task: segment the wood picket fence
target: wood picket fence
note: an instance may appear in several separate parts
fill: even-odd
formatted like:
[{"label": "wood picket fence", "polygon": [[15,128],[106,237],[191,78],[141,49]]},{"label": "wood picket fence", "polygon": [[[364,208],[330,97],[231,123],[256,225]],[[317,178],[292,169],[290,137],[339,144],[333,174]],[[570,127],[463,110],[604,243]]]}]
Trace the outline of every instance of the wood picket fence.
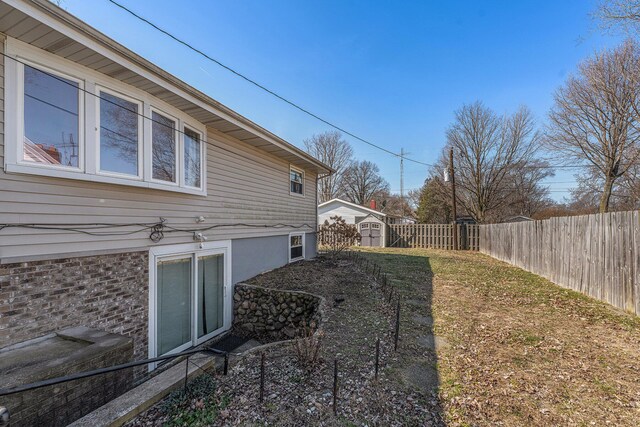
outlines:
[{"label": "wood picket fence", "polygon": [[640,211],[631,211],[568,217],[559,217],[546,220],[484,225],[480,226],[480,252],[544,277],[561,286],[578,291],[617,307],[640,315]]},{"label": "wood picket fence", "polygon": [[[417,248],[427,248],[453,250],[453,224],[391,224],[389,228],[388,247]],[[462,250],[473,250],[477,251],[479,248],[479,229],[478,225],[472,224],[457,224],[458,234],[458,248]]]}]

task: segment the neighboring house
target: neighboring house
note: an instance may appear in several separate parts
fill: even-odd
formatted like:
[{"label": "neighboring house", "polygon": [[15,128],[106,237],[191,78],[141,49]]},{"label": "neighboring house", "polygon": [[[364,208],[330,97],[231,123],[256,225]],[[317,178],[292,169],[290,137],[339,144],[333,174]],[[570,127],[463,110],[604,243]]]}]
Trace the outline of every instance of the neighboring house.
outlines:
[{"label": "neighboring house", "polygon": [[192,347],[228,330],[231,325],[233,284],[291,262],[316,256],[316,179],[331,172],[326,165],[144,59],[48,1],[3,0],[0,4],[0,52],[4,53],[0,84],[3,108],[0,141],[0,281],[0,348],[74,326],[85,326],[132,337],[135,359],[159,356]]},{"label": "neighboring house", "polygon": [[340,216],[349,224],[355,224],[362,237],[361,246],[376,246],[385,247],[387,236],[387,224],[391,224],[400,223],[401,219],[384,213],[376,209],[376,202],[372,200],[369,207],[362,206],[340,199],[336,198],[318,205],[318,223],[321,224],[327,220],[331,222],[331,217]]}]

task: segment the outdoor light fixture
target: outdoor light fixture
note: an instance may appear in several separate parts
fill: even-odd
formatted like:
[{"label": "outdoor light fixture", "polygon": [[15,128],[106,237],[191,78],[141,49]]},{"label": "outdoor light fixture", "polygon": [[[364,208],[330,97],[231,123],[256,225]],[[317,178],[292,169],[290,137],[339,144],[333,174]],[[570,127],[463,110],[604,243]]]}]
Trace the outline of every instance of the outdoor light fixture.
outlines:
[{"label": "outdoor light fixture", "polygon": [[197,223],[201,223],[205,222],[205,220],[204,216],[198,216],[200,217],[196,217],[195,222]]},{"label": "outdoor light fixture", "polygon": [[204,242],[209,239],[200,232],[194,232],[194,233],[193,237],[195,241],[199,241],[200,243],[200,249],[203,249],[204,245]]}]

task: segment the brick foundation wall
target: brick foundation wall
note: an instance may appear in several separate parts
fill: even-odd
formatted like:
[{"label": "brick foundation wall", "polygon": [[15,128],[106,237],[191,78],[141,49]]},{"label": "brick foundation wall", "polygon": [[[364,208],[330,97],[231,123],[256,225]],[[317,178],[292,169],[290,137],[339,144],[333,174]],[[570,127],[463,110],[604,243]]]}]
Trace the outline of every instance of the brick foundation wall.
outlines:
[{"label": "brick foundation wall", "polygon": [[[148,314],[148,251],[133,252],[0,265],[0,348],[51,333],[69,327],[84,326],[122,335],[133,338],[133,354],[135,359],[147,358]],[[138,376],[143,373],[143,369],[137,371]]]},{"label": "brick foundation wall", "polygon": [[[14,386],[38,381],[48,378],[64,376],[93,369],[112,366],[130,361],[133,349],[133,339],[118,335],[79,327],[65,330],[41,339],[32,340],[13,348],[6,348],[0,351],[0,358],[5,358],[5,362],[0,365],[0,375],[5,381],[4,386]],[[10,411],[10,427],[23,427],[37,426],[60,427],[65,426],[130,389],[133,383],[133,368],[122,370],[58,384],[0,397],[0,403]]]}]

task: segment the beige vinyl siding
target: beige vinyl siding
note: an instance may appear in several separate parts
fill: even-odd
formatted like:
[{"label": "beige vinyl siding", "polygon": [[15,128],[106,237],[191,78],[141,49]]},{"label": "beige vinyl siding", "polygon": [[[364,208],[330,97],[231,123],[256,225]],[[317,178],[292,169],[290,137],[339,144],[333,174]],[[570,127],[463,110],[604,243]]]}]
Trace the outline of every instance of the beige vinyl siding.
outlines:
[{"label": "beige vinyl siding", "polygon": [[[122,224],[155,222],[164,217],[169,225],[181,228],[243,223],[258,225],[283,223],[298,226],[309,224],[310,228],[300,229],[310,231],[315,230],[316,216],[315,174],[305,170],[305,198],[289,194],[289,162],[212,129],[208,129],[207,160],[207,197],[159,190],[23,174],[8,174],[0,170],[0,223],[61,223],[73,225],[97,223],[115,223]],[[65,254],[134,249],[153,246],[147,231],[127,236],[89,236],[68,231],[7,228],[0,231],[0,260],[7,261],[35,257],[58,257]],[[255,228],[237,225],[229,228],[219,228],[203,233],[211,240],[229,239],[287,234],[298,229],[291,227],[279,228]],[[160,245],[194,242],[191,233],[166,233]],[[4,155],[4,111],[1,117],[0,156]],[[194,219],[199,216],[205,217],[205,223],[197,224]],[[0,95],[4,99],[4,83]],[[135,228],[116,229],[121,232]]]}]

